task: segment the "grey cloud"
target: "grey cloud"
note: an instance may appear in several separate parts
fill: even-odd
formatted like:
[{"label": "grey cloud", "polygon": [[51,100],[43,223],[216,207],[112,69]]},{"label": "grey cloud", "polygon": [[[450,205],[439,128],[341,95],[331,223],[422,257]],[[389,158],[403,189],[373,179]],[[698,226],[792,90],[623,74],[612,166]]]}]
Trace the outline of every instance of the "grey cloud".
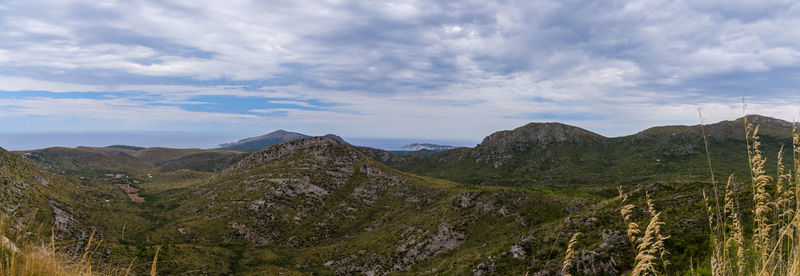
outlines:
[{"label": "grey cloud", "polygon": [[[120,2],[101,5],[93,1],[10,1],[0,11],[0,52],[0,75],[87,84],[241,85],[253,88],[296,85],[312,91],[302,97],[335,101],[326,95],[345,91],[362,97],[415,97],[444,105],[472,103],[473,109],[482,108],[497,112],[496,118],[534,118],[536,114],[579,120],[581,116],[571,116],[567,107],[584,106],[590,110],[602,98],[605,105],[666,105],[711,103],[750,92],[766,98],[792,97],[800,69],[800,6],[793,2],[731,1],[431,1],[427,2],[359,1],[336,2],[292,1],[242,3],[203,2],[165,3],[161,1]],[[524,110],[528,105],[541,108],[541,101],[549,102],[546,110]],[[347,99],[340,99],[345,107],[358,106]],[[510,103],[520,103],[513,108],[507,108]]]}]

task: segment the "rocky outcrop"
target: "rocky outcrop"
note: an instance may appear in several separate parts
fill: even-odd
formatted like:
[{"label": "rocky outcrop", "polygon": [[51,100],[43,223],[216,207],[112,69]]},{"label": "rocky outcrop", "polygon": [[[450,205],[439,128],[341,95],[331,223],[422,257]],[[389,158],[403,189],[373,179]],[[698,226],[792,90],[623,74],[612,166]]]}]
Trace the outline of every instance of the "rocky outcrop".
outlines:
[{"label": "rocky outcrop", "polygon": [[19,250],[13,242],[6,237],[1,235],[3,234],[1,232],[0,235],[0,248],[4,249],[12,253],[16,253],[20,251]]},{"label": "rocky outcrop", "polygon": [[492,148],[499,153],[503,153],[515,147],[526,145],[545,145],[550,143],[594,141],[600,140],[606,138],[598,134],[580,128],[559,123],[530,123],[515,129],[496,132],[486,137],[478,147]]},{"label": "rocky outcrop", "polygon": [[[228,150],[232,150],[250,152],[258,151],[270,146],[297,140],[307,139],[313,137],[304,134],[282,130],[278,130],[264,135],[243,139],[236,142],[221,144],[219,149]],[[324,137],[346,143],[341,137],[333,134],[327,134],[322,137]]]},{"label": "rocky outcrop", "polygon": [[34,223],[46,223],[43,221],[35,221],[38,210],[45,210],[44,198],[46,198],[45,191],[51,185],[52,179],[48,179],[49,175],[45,172],[41,171],[37,168],[18,155],[13,154],[0,148],[0,217],[9,232],[14,232],[22,230]]},{"label": "rocky outcrop", "polygon": [[431,236],[426,237],[427,232],[420,229],[409,228],[406,232],[397,251],[404,254],[399,262],[393,266],[394,270],[404,270],[412,265],[426,260],[434,256],[454,249],[461,245],[467,238],[466,234],[456,230],[449,224],[442,222],[438,227],[438,232]]},{"label": "rocky outcrop", "polygon": [[246,151],[255,151],[271,145],[312,137],[310,136],[294,132],[290,132],[283,130],[278,130],[264,135],[242,139],[236,142],[228,143],[219,145],[220,149]]},{"label": "rocky outcrop", "polygon": [[[240,236],[244,239],[253,243],[257,245],[266,245],[271,242],[268,238],[264,237],[259,233],[251,229],[247,225],[234,221],[232,221],[227,224],[232,228],[235,229]],[[231,237],[224,238],[229,241],[234,239]]]},{"label": "rocky outcrop", "polygon": [[385,164],[394,164],[409,160],[410,155],[400,155],[384,150],[367,147],[356,147],[357,150],[370,157],[376,160]]},{"label": "rocky outcrop", "polygon": [[490,195],[487,193],[480,191],[469,191],[467,192],[463,192],[458,195],[454,203],[457,210],[464,210],[468,209],[475,214],[483,214],[487,213],[502,217],[508,217],[513,218],[516,223],[522,226],[527,226],[528,224],[525,218],[520,215],[519,213],[504,205],[498,203],[496,197],[504,197],[513,198],[521,196],[509,191],[501,191]]},{"label": "rocky outcrop", "polygon": [[513,259],[524,259],[528,256],[527,255],[523,248],[519,245],[518,245],[515,244],[511,246],[509,253]]},{"label": "rocky outcrop", "polygon": [[603,230],[601,233],[602,241],[597,247],[590,250],[581,250],[580,254],[573,264],[577,271],[584,275],[616,275],[620,273],[617,268],[618,262],[622,260],[620,249],[630,245],[627,243],[625,233],[617,230]]},{"label": "rocky outcrop", "polygon": [[222,172],[224,174],[239,169],[250,169],[261,166],[265,164],[302,151],[309,154],[310,160],[303,161],[320,161],[324,162],[329,161],[334,163],[341,162],[350,162],[363,160],[362,156],[357,152],[348,148],[346,143],[327,137],[313,137],[315,138],[302,139],[268,147],[263,150],[253,153]]},{"label": "rocky outcrop", "polygon": [[53,214],[53,219],[52,224],[56,232],[56,236],[61,239],[69,237],[75,237],[82,239],[86,237],[85,232],[78,229],[78,222],[70,209],[62,204],[53,200],[49,200],[48,202]]}]

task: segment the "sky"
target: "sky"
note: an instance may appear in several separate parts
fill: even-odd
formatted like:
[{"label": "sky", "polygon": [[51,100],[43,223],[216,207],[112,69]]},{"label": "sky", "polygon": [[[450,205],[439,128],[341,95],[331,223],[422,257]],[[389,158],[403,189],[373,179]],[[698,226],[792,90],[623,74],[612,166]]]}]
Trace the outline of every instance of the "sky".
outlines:
[{"label": "sky", "polygon": [[[14,135],[81,134],[114,133],[121,135],[148,133],[204,134],[219,140],[260,135],[280,128],[312,135],[334,133],[344,137],[411,138],[476,142],[495,131],[514,128],[530,122],[560,122],[578,126],[609,137],[632,134],[655,125],[699,123],[698,109],[707,122],[739,118],[746,112],[791,120],[800,117],[800,8],[797,1],[568,1],[236,1],[128,1],[2,0],[0,6],[0,135],[0,147]],[[742,110],[742,97],[747,100],[747,111]],[[24,139],[13,147],[26,147]]]}]

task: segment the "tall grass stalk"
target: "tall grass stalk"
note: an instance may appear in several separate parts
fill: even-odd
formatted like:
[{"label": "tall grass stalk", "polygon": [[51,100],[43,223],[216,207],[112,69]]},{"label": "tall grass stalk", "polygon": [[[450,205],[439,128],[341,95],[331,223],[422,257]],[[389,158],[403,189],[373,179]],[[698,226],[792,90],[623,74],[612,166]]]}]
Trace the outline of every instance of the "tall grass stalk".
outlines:
[{"label": "tall grass stalk", "polygon": [[660,274],[666,274],[667,266],[671,263],[665,258],[669,253],[664,246],[664,241],[670,237],[661,234],[661,227],[665,224],[659,220],[661,213],[656,211],[654,203],[647,192],[646,193],[648,212],[650,219],[648,224],[643,234],[639,229],[639,225],[632,221],[632,213],[635,208],[633,204],[624,205],[627,197],[623,195],[621,187],[618,188],[623,206],[619,209],[627,228],[626,232],[630,242],[636,253],[634,260],[633,276]]},{"label": "tall grass stalk", "polygon": [[[60,276],[85,276],[102,275],[121,276],[130,274],[135,260],[125,267],[117,267],[109,263],[106,269],[99,269],[102,265],[94,256],[102,245],[102,241],[94,242],[95,233],[91,234],[78,259],[70,256],[70,254],[58,252],[55,239],[55,232],[52,228],[49,243],[38,245],[30,239],[9,239],[4,232],[2,222],[0,222],[0,275],[9,276],[32,276],[37,275]],[[151,263],[150,275],[156,275],[156,269],[160,247],[158,247]]]},{"label": "tall grass stalk", "polygon": [[564,260],[561,267],[561,273],[566,276],[571,275],[568,271],[572,264],[576,256],[576,250],[575,248],[577,244],[579,237],[583,234],[580,232],[575,232],[571,237],[569,241]]},{"label": "tall grass stalk", "polygon": [[744,234],[743,220],[738,207],[736,184],[731,174],[725,187],[722,210],[718,205],[712,206],[708,197],[704,194],[709,220],[712,244],[711,269],[713,275],[800,275],[800,214],[798,210],[800,203],[800,135],[797,123],[793,124],[792,137],[792,154],[793,160],[791,168],[787,169],[783,158],[784,148],[780,149],[776,158],[777,164],[774,177],[767,174],[765,169],[767,160],[762,151],[758,125],[751,124],[744,116],[744,123],[753,205],[753,231],[751,235]]}]

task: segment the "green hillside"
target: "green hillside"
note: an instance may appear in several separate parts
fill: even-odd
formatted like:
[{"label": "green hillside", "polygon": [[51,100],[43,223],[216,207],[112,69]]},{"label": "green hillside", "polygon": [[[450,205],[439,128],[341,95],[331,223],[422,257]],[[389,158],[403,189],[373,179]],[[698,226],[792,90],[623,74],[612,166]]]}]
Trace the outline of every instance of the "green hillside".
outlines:
[{"label": "green hillside", "polygon": [[[60,253],[78,254],[92,232],[102,241],[92,259],[110,267],[128,267],[136,274],[149,272],[153,255],[159,247],[159,273],[166,274],[437,274],[552,275],[560,273],[570,239],[577,232],[584,234],[572,248],[579,257],[568,262],[573,275],[616,275],[633,270],[635,249],[626,236],[617,187],[621,186],[628,204],[635,204],[630,217],[641,226],[648,225],[647,195],[662,214],[666,250],[670,251],[668,272],[683,273],[695,268],[702,272],[710,262],[711,248],[703,190],[711,192],[701,126],[673,126],[652,128],[628,137],[607,138],[573,126],[553,123],[536,123],[490,135],[477,148],[459,148],[431,154],[394,154],[376,149],[358,148],[331,137],[314,137],[277,144],[249,154],[236,151],[154,148],[53,148],[12,153],[0,150],[0,216],[4,217],[5,235],[16,238],[34,228],[27,240],[47,240],[52,226]],[[706,126],[712,161],[718,176],[735,173],[739,209],[750,210],[747,154],[742,121],[727,121]],[[750,119],[762,125],[762,151],[772,160],[782,144],[791,145],[791,123],[755,116]],[[131,185],[143,202],[137,202],[116,184]],[[752,233],[752,212],[742,211],[746,233]],[[767,171],[775,171],[775,162],[767,162]],[[785,161],[793,160],[787,151]]]},{"label": "green hillside", "polygon": [[[362,152],[394,168],[412,173],[466,183],[493,186],[551,187],[633,184],[649,181],[667,181],[704,180],[708,178],[707,161],[701,126],[677,126],[655,127],[630,136],[607,138],[576,127],[555,123],[532,123],[513,130],[497,132],[487,137],[476,148],[457,148],[432,154],[398,155],[379,150],[362,148]],[[705,126],[712,161],[717,172],[723,175],[734,174],[747,175],[747,154],[744,139],[744,126],[741,118]],[[791,123],[761,116],[752,115],[749,120],[761,126],[761,136],[766,151],[776,153],[781,146],[791,146]],[[792,156],[787,152],[786,159]]]}]

